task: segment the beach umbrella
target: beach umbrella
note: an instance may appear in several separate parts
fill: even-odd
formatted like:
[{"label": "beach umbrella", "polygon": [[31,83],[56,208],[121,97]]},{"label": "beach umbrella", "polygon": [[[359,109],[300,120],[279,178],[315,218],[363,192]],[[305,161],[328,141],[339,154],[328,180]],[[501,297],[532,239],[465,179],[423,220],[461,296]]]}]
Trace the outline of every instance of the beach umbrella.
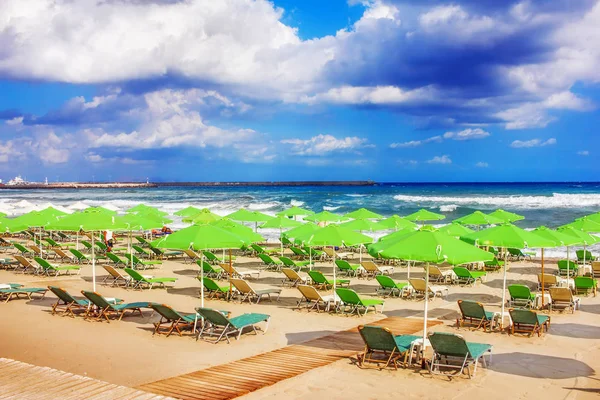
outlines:
[{"label": "beach umbrella", "polygon": [[390,229],[400,230],[405,229],[413,229],[413,230],[417,228],[417,224],[408,220],[397,215],[393,215],[386,219],[379,221],[379,224],[386,227]]},{"label": "beach umbrella", "polygon": [[283,228],[291,228],[296,227],[302,225],[302,223],[295,220],[290,219],[285,216],[278,216],[267,221],[260,226],[261,229],[275,228],[279,228],[280,232],[281,254],[283,256],[284,249],[283,248],[283,242],[281,241],[281,237]]},{"label": "beach umbrella", "polygon": [[[587,217],[577,218],[574,222],[564,225],[566,227],[571,227],[578,230],[589,233],[594,231],[595,233],[600,232],[600,222],[597,222]],[[586,254],[587,244],[584,244],[584,258],[583,262],[585,266],[586,260]]]},{"label": "beach umbrella", "polygon": [[513,222],[525,219],[525,217],[521,215],[503,210],[502,209],[498,209],[488,214],[494,217],[498,218],[506,222],[512,223]]},{"label": "beach umbrella", "polygon": [[[597,243],[600,239],[596,236],[582,230],[566,225],[568,226],[558,227],[557,231],[577,238],[580,241],[576,244],[584,246],[584,265],[585,261],[587,246]],[[569,247],[567,247],[567,260],[569,260],[569,251]],[[569,270],[567,269],[567,279],[569,275]],[[567,262],[567,268],[570,265]]]},{"label": "beach umbrella", "polygon": [[19,222],[19,221],[15,219],[11,219],[3,217],[4,218],[0,218],[0,233],[14,233],[22,231],[27,229],[28,225],[23,224]]},{"label": "beach umbrella", "polygon": [[500,218],[494,216],[488,215],[480,211],[476,211],[472,213],[462,217],[458,218],[452,222],[457,223],[464,225],[473,225],[477,226],[482,225],[496,225],[501,224],[506,222]]},{"label": "beach umbrella", "polygon": [[149,209],[153,208],[153,207],[145,205],[146,204],[140,203],[135,206],[131,207],[126,210],[127,213],[135,213],[141,211],[145,211]]},{"label": "beach umbrella", "polygon": [[221,219],[222,217],[212,212],[206,208],[204,208],[195,214],[191,216],[184,217],[182,220],[184,222],[191,222],[195,224],[199,224],[212,222]]},{"label": "beach umbrella", "polygon": [[[42,228],[48,224],[54,221],[59,217],[64,216],[68,214],[52,207],[47,208],[39,211],[31,211],[16,218],[14,223],[17,225],[25,225],[30,228]],[[44,250],[43,249],[43,243],[41,242],[42,234],[41,229],[40,230],[39,234],[40,238],[39,243],[40,249]],[[39,255],[43,258],[43,252]]]},{"label": "beach umbrella", "polygon": [[438,231],[457,238],[463,236],[467,235],[474,232],[473,230],[453,221],[452,223],[439,228]]},{"label": "beach umbrella", "polygon": [[384,217],[381,215],[371,211],[365,208],[361,208],[346,214],[344,214],[344,217],[354,219],[380,219]]},{"label": "beach umbrella", "polygon": [[[338,225],[341,227],[353,230],[362,233],[365,231],[373,232],[387,229],[387,227],[382,226],[377,222],[373,221],[370,219],[354,219],[354,220],[340,224]],[[359,262],[362,262],[362,245],[360,245],[359,250]]]},{"label": "beach umbrella", "polygon": [[226,216],[228,218],[232,220],[246,222],[255,222],[255,232],[258,226],[258,222],[265,222],[273,218],[273,217],[257,211],[249,211],[243,208],[230,214]]},{"label": "beach umbrella", "polygon": [[427,332],[429,272],[429,267],[430,263],[438,264],[444,262],[448,262],[454,265],[458,265],[467,263],[491,261],[494,257],[494,255],[462,241],[438,231],[422,230],[412,232],[397,240],[383,242],[389,245],[381,250],[380,254],[385,257],[402,259],[422,262],[426,262],[425,280],[426,284],[425,293],[423,338],[423,348],[425,347]]},{"label": "beach umbrella", "polygon": [[304,237],[320,228],[316,224],[308,222],[301,225],[291,229],[285,232],[284,235],[289,239],[295,239],[299,237]]},{"label": "beach umbrella", "polygon": [[204,307],[204,275],[203,271],[204,255],[203,250],[219,248],[240,248],[242,245],[250,243],[243,238],[233,233],[219,227],[207,224],[202,225],[194,225],[180,230],[163,238],[159,239],[152,244],[161,249],[162,248],[186,250],[191,249],[201,252],[200,277],[201,275],[201,306]]},{"label": "beach umbrella", "polygon": [[336,223],[348,220],[348,218],[325,210],[319,213],[308,216],[304,218],[305,220],[317,223]]},{"label": "beach umbrella", "polygon": [[178,211],[174,213],[174,215],[184,217],[190,217],[202,212],[202,210],[198,208],[191,206],[189,206],[185,208]]},{"label": "beach umbrella", "polygon": [[283,211],[277,213],[276,216],[294,217],[311,215],[316,214],[312,211],[307,209],[305,209],[295,206],[293,206]]},{"label": "beach umbrella", "polygon": [[0,212],[0,218],[3,218],[7,216],[7,214],[3,212]]},{"label": "beach umbrella", "polygon": [[129,233],[128,238],[128,252],[130,255],[130,261],[132,269],[133,267],[133,253],[131,249],[132,243],[132,231],[142,231],[162,228],[167,223],[173,222],[171,220],[152,214],[141,214],[131,213],[120,217],[122,222],[127,225],[126,231]]},{"label": "beach umbrella", "polygon": [[210,223],[212,225],[221,228],[242,238],[248,243],[264,242],[265,238],[263,236],[254,231],[250,228],[242,224],[230,220],[226,218],[221,219]]},{"label": "beach umbrella", "polygon": [[446,219],[444,215],[435,213],[425,209],[420,209],[420,210],[404,217],[407,220],[415,222],[420,222],[440,220]]},{"label": "beach umbrella", "polygon": [[336,287],[335,278],[336,280],[335,247],[346,246],[352,246],[365,244],[374,241],[371,237],[362,234],[346,228],[343,228],[337,225],[330,225],[316,230],[303,238],[298,238],[310,247],[319,246],[331,246],[333,250],[333,278],[334,280],[333,291],[335,297],[336,295],[335,291]]},{"label": "beach umbrella", "polygon": [[109,215],[117,215],[117,211],[105,207],[99,206],[95,206],[97,207],[88,207],[88,208],[81,211],[85,212],[98,212],[103,213]]},{"label": "beach umbrella", "polygon": [[92,238],[92,264],[93,286],[93,290],[96,291],[96,286],[94,233],[95,231],[112,230],[112,231],[126,229],[128,225],[122,221],[121,217],[116,216],[101,210],[95,209],[92,210],[88,209],[81,212],[70,214],[47,225],[45,229],[57,230],[78,231],[82,230],[91,232]]},{"label": "beach umbrella", "polygon": [[477,245],[486,246],[497,246],[505,249],[504,253],[505,255],[503,282],[501,325],[503,328],[503,318],[505,314],[506,290],[506,278],[508,258],[506,248],[513,248],[522,249],[527,247],[534,248],[542,248],[555,247],[555,241],[549,240],[511,224],[505,224],[486,229],[461,237],[462,240],[473,242]]}]

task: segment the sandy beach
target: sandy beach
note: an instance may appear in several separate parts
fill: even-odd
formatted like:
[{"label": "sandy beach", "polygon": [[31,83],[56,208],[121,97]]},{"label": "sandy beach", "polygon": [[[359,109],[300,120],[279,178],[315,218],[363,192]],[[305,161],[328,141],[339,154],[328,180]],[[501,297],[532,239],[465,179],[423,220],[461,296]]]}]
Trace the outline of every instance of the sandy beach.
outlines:
[{"label": "sandy beach", "polygon": [[[267,334],[247,334],[237,341],[215,345],[201,341],[196,342],[190,332],[182,336],[153,336],[152,322],[159,319],[147,310],[144,318],[137,316],[102,323],[51,315],[51,305],[56,299],[50,292],[43,300],[14,300],[0,306],[0,311],[4,322],[0,343],[0,356],[132,387],[226,363],[348,329],[391,316],[423,318],[423,302],[386,297],[384,314],[369,314],[361,318],[293,310],[300,294],[296,288],[284,288],[279,302],[260,301],[260,305],[207,299],[206,306],[231,311],[233,316],[246,312],[257,312],[271,315],[271,323]],[[396,370],[359,369],[351,359],[344,359],[246,395],[248,399],[279,398],[375,398],[382,399],[399,397],[452,399],[460,396],[494,398],[592,399],[599,395],[600,383],[597,371],[600,366],[600,297],[583,296],[581,309],[573,313],[552,313],[550,331],[541,337],[510,336],[499,332],[488,333],[455,326],[458,299],[471,299],[484,302],[488,311],[499,311],[502,293],[502,274],[488,273],[485,283],[469,287],[450,286],[449,296],[431,301],[429,317],[444,322],[432,329],[462,334],[469,341],[493,344],[493,359],[489,368],[479,368],[476,376],[470,380],[465,376],[452,379],[431,375],[418,367]],[[164,261],[160,269],[144,272],[157,276],[171,276],[179,278],[173,288],[140,291],[99,285],[97,291],[105,296],[123,298],[126,302],[143,301],[165,303],[182,312],[191,312],[200,305],[196,265],[177,260]],[[91,266],[84,265],[80,276],[40,277],[0,270],[0,282],[15,282],[30,287],[59,286],[74,294],[91,289]],[[540,267],[539,261],[522,261],[509,264],[508,283],[524,283],[532,286]],[[280,287],[283,275],[277,272],[261,271],[260,278],[250,281],[256,288]],[[364,297],[374,296],[378,283],[374,280],[352,278],[351,287]],[[245,268],[260,268],[256,258],[238,257],[235,264]],[[392,278],[399,280],[406,279],[406,267],[396,267]],[[331,263],[317,263],[317,268],[331,275]],[[423,267],[412,267],[412,276],[423,276]],[[546,261],[548,272],[556,271],[556,261]],[[98,266],[99,283],[107,274]]]}]

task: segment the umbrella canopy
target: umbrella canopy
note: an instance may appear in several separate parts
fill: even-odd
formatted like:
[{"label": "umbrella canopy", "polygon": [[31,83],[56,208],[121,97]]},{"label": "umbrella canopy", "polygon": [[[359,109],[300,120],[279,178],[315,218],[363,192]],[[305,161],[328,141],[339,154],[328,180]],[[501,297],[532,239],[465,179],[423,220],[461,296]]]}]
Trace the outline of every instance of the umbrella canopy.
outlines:
[{"label": "umbrella canopy", "polygon": [[309,216],[304,218],[305,220],[319,223],[320,222],[337,222],[346,221],[348,218],[342,216],[328,211],[322,211],[322,212],[312,215]]},{"label": "umbrella canopy", "polygon": [[173,214],[175,215],[183,217],[190,217],[199,213],[203,210],[200,209],[192,206],[189,206],[176,212]]},{"label": "umbrella canopy", "polygon": [[254,242],[261,242],[265,240],[263,236],[255,232],[250,228],[246,226],[230,220],[228,219],[220,219],[209,224],[215,226],[216,226],[242,238],[247,242],[251,243]]},{"label": "umbrella canopy", "polygon": [[392,215],[392,216],[379,222],[379,224],[386,227],[390,229],[397,229],[395,230],[404,229],[417,229],[417,224],[408,220],[397,215]]},{"label": "umbrella canopy", "polygon": [[228,218],[232,220],[238,221],[249,222],[264,222],[274,218],[270,216],[257,211],[249,211],[243,208],[226,216]]},{"label": "umbrella canopy", "polygon": [[298,216],[313,215],[314,213],[313,211],[305,209],[295,206],[293,206],[286,210],[280,212],[275,215],[279,216],[283,216],[287,217]]},{"label": "umbrella canopy", "polygon": [[15,218],[14,222],[31,227],[42,227],[47,225],[48,223],[56,221],[58,217],[66,216],[68,214],[50,207],[40,211],[32,211]]},{"label": "umbrella canopy", "polygon": [[293,239],[306,236],[310,234],[319,228],[317,225],[309,222],[310,223],[305,223],[295,228],[293,228],[283,234],[287,237]]},{"label": "umbrella canopy", "polygon": [[572,245],[582,245],[586,246],[591,245],[597,243],[600,239],[596,236],[575,228],[571,226],[566,226],[557,228],[557,232],[576,238],[577,242]]},{"label": "umbrella canopy", "polygon": [[574,222],[561,226],[564,227],[572,227],[579,230],[586,232],[600,232],[600,222],[597,222],[587,217],[577,218]]},{"label": "umbrella canopy", "polygon": [[193,225],[156,240],[152,243],[155,247],[162,248],[187,250],[191,248],[195,250],[200,250],[222,248],[238,248],[250,242],[234,233],[213,225],[206,224],[204,225]]},{"label": "umbrella canopy", "polygon": [[116,215],[117,213],[117,211],[106,208],[101,206],[96,206],[98,207],[89,207],[83,210],[83,212],[88,212],[86,211],[95,212],[93,211],[104,213],[110,215]]},{"label": "umbrella canopy", "polygon": [[263,229],[273,228],[277,228],[281,229],[286,228],[291,228],[303,225],[301,222],[288,218],[284,216],[280,216],[271,219],[259,226]]},{"label": "umbrella canopy", "polygon": [[582,244],[582,239],[574,235],[568,233],[550,229],[544,226],[540,226],[532,231],[539,236],[555,242],[556,246],[569,246],[573,245]]},{"label": "umbrella canopy", "polygon": [[387,230],[388,228],[384,226],[377,222],[373,221],[369,219],[356,219],[351,221],[340,224],[338,226],[356,231],[370,231],[370,232],[383,230]]},{"label": "umbrella canopy", "polygon": [[513,248],[522,249],[528,247],[555,247],[555,241],[549,240],[511,224],[503,224],[498,226],[475,232],[461,237],[464,241],[486,246],[495,246],[505,248]]},{"label": "umbrella canopy", "polygon": [[438,231],[454,237],[459,237],[467,235],[474,232],[473,230],[453,221],[452,223],[444,226],[438,229]]},{"label": "umbrella canopy", "polygon": [[458,223],[464,225],[496,225],[501,224],[505,222],[504,220],[494,216],[488,215],[480,211],[475,211],[475,212],[454,220],[453,223]]},{"label": "umbrella canopy", "polygon": [[330,225],[326,227],[320,228],[305,236],[297,238],[297,240],[301,240],[306,244],[310,246],[354,246],[360,244],[370,243],[374,240],[370,237],[346,228],[343,228],[337,225]]},{"label": "umbrella canopy", "polygon": [[351,212],[343,215],[347,218],[358,219],[379,219],[383,218],[383,216],[374,212],[371,211],[365,208],[361,208]]},{"label": "umbrella canopy", "polygon": [[191,217],[183,218],[183,222],[191,222],[194,224],[201,224],[213,222],[221,219],[222,217],[212,212],[207,209],[203,209],[201,212]]},{"label": "umbrella canopy", "polygon": [[140,203],[135,206],[131,207],[126,210],[127,213],[133,213],[141,211],[145,211],[149,209],[153,209],[155,207],[148,206],[142,203]]},{"label": "umbrella canopy", "polygon": [[525,219],[525,217],[521,215],[503,210],[502,209],[498,209],[489,214],[490,215],[500,219],[506,222],[512,223],[513,222]]},{"label": "umbrella canopy", "polygon": [[0,218],[0,233],[14,233],[22,231],[27,229],[28,227],[29,226],[19,222],[18,220],[5,218],[3,217],[4,218]]},{"label": "umbrella canopy", "polygon": [[416,212],[404,217],[406,220],[419,222],[428,221],[441,220],[445,219],[445,215],[435,213],[425,209],[421,209]]},{"label": "umbrella canopy", "polygon": [[120,217],[121,221],[125,223],[127,226],[126,230],[136,231],[156,229],[162,227],[166,224],[172,222],[171,220],[163,218],[159,216],[150,214],[139,214],[131,213]]}]

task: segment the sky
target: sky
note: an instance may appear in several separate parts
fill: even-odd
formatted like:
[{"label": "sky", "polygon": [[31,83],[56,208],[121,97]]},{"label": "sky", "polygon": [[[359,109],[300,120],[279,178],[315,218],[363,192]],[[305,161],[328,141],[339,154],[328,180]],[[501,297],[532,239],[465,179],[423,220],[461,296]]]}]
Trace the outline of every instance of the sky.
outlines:
[{"label": "sky", "polygon": [[0,178],[7,180],[18,174],[31,181],[205,181],[370,180],[389,182],[494,181],[600,181],[599,145],[600,105],[600,0],[452,0],[74,0],[1,0],[0,5]]}]

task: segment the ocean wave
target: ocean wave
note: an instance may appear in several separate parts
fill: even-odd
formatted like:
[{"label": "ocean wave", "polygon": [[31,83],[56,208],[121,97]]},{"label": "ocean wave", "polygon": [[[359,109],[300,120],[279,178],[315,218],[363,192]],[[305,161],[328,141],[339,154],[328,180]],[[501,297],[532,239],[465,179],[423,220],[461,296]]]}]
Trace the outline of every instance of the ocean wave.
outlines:
[{"label": "ocean wave", "polygon": [[266,202],[264,203],[257,203],[249,204],[247,208],[250,210],[266,210],[278,207],[281,204],[278,202]]},{"label": "ocean wave", "polygon": [[334,211],[342,207],[340,206],[323,206],[323,210],[328,211]]},{"label": "ocean wave", "polygon": [[526,196],[522,195],[512,196],[489,196],[467,197],[445,196],[423,196],[395,195],[394,199],[402,202],[411,203],[448,203],[461,206],[469,205],[474,206],[486,206],[503,207],[515,209],[542,209],[559,208],[588,207],[595,207],[600,206],[600,194],[571,194],[553,193],[553,196]]},{"label": "ocean wave", "polygon": [[346,196],[351,197],[365,197],[368,195],[362,194],[346,194]]},{"label": "ocean wave", "polygon": [[304,205],[305,203],[304,201],[296,200],[297,199],[293,199],[290,201],[290,205],[293,206],[300,207]]},{"label": "ocean wave", "polygon": [[439,207],[440,211],[443,212],[452,212],[456,210],[459,206],[455,204],[451,204],[449,205],[443,205]]}]

